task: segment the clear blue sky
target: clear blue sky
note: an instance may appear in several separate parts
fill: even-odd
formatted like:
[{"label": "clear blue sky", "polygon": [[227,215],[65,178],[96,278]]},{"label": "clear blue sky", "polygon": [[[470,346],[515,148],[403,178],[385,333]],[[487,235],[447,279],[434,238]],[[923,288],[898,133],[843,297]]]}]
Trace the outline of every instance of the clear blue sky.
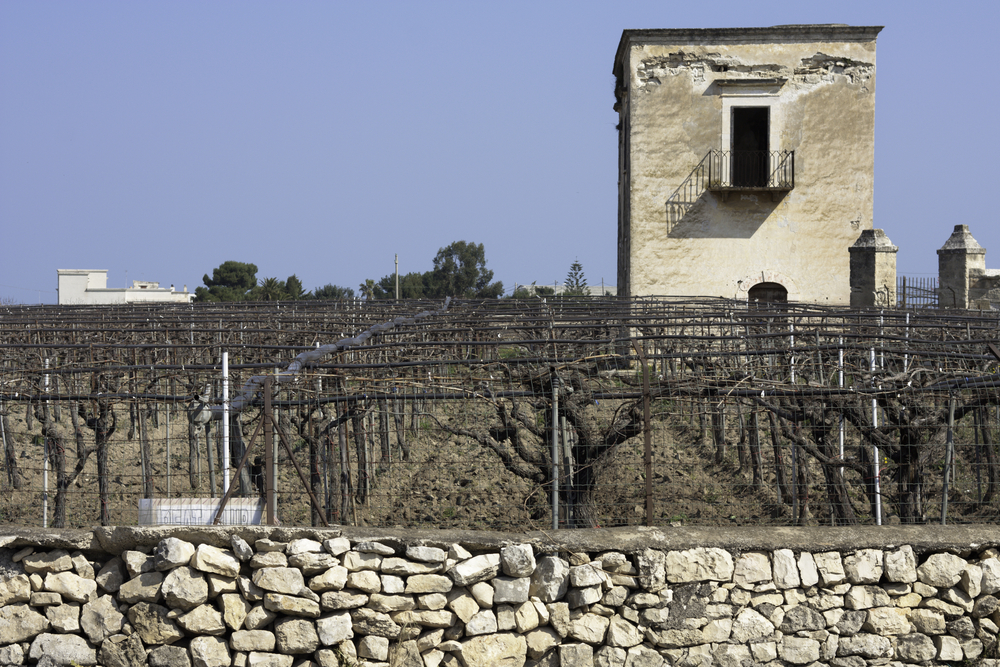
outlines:
[{"label": "clear blue sky", "polygon": [[308,289],[329,283],[352,287],[393,272],[393,253],[400,253],[400,273],[429,270],[437,249],[459,239],[483,243],[496,278],[506,283],[563,281],[573,259],[580,259],[590,285],[616,282],[617,163],[612,63],[622,29],[761,26],[800,23],[886,25],[878,40],[875,221],[899,247],[900,274],[936,274],[938,249],[956,224],[965,223],[987,251],[987,267],[1000,268],[1000,233],[994,201],[998,175],[997,1],[733,2],[413,2],[4,2],[0,4],[0,301],[55,303],[56,268],[107,268],[112,288],[137,279],[196,288],[204,274],[228,259],[256,263],[259,277],[298,275]]}]

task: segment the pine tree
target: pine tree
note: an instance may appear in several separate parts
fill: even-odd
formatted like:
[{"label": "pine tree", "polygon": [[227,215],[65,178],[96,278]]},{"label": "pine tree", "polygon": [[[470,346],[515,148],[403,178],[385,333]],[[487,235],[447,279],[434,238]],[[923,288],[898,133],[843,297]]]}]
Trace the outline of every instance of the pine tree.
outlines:
[{"label": "pine tree", "polygon": [[586,279],[580,262],[576,259],[571,265],[565,283],[565,289],[563,294],[567,296],[584,296],[589,295]]}]

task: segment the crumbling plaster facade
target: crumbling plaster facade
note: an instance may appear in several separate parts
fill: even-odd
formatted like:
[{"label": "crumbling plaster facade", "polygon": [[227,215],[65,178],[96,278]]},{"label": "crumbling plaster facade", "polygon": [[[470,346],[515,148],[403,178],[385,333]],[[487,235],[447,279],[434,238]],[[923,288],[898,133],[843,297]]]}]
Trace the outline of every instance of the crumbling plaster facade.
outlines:
[{"label": "crumbling plaster facade", "polygon": [[[619,116],[619,184],[618,295],[696,295],[746,299],[752,286],[775,282],[787,290],[787,299],[837,305],[850,303],[849,248],[863,230],[873,228],[875,64],[876,36],[882,28],[833,25],[806,25],[765,28],[690,30],[624,30],[615,60],[616,106]],[[794,187],[781,189],[712,189],[709,152],[733,149],[734,108],[767,108],[767,151],[794,151]]]}]

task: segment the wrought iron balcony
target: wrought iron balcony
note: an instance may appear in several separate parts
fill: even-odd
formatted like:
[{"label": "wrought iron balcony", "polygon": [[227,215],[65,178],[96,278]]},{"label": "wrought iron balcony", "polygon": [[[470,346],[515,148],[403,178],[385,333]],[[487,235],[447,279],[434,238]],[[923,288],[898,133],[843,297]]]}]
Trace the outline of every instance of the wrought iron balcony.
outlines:
[{"label": "wrought iron balcony", "polygon": [[794,188],[794,151],[732,151],[712,150],[708,157],[708,189],[725,194],[730,192],[751,191],[766,191],[778,196]]}]

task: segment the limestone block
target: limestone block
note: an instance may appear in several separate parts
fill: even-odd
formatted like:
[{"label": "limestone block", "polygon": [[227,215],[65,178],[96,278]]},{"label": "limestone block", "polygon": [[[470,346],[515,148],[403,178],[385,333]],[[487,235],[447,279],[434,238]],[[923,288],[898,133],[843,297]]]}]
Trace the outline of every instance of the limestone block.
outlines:
[{"label": "limestone block", "polygon": [[758,642],[750,645],[753,660],[755,664],[761,664],[772,661],[777,659],[777,646],[775,642]]},{"label": "limestone block", "polygon": [[550,624],[560,636],[565,638],[569,633],[570,627],[570,614],[568,604],[561,602],[547,604],[546,607],[549,613]]},{"label": "limestone block", "polygon": [[912,631],[906,610],[893,607],[875,607],[868,610],[866,620],[862,627],[864,631],[883,636],[892,636],[908,634]]},{"label": "limestone block", "polygon": [[256,553],[252,556],[248,564],[251,568],[256,569],[268,567],[287,567],[288,563],[288,558],[284,552],[272,551]]},{"label": "limestone block", "polygon": [[80,631],[80,605],[76,603],[66,603],[46,608],[46,618],[49,620],[51,629],[58,633],[75,633]]},{"label": "limestone block", "polygon": [[412,560],[430,563],[443,563],[447,557],[447,552],[439,548],[426,546],[409,546],[406,551],[406,557]]},{"label": "limestone block", "polygon": [[515,612],[515,608],[509,605],[504,604],[496,605],[495,612],[497,618],[498,630],[501,632],[513,630],[515,629],[515,620],[514,616]]},{"label": "limestone block", "polygon": [[943,613],[946,618],[951,617],[953,618],[962,616],[964,611],[961,607],[951,604],[940,599],[929,598],[921,601],[920,606],[922,608],[934,609]]},{"label": "limestone block", "polygon": [[90,562],[82,554],[78,554],[72,557],[73,569],[78,575],[86,579],[95,579],[95,574],[94,569]]},{"label": "limestone block", "polygon": [[480,606],[470,594],[463,589],[455,589],[448,597],[448,602],[447,607],[452,610],[463,623],[468,623],[471,618],[480,611]]},{"label": "limestone block", "polygon": [[891,582],[911,583],[917,581],[916,560],[913,550],[908,544],[885,554],[884,561],[885,577]]},{"label": "limestone block", "polygon": [[911,663],[916,663],[933,660],[937,655],[937,649],[930,637],[923,634],[915,633],[898,637],[896,645],[896,658],[904,662]]},{"label": "limestone block", "polygon": [[190,610],[205,603],[208,598],[208,585],[207,581],[200,571],[187,566],[174,566],[166,575],[160,588],[167,605],[173,608],[179,608],[183,610]]},{"label": "limestone block", "polygon": [[993,595],[1000,592],[1000,561],[996,558],[988,558],[981,560],[978,564],[982,571],[983,576],[981,582],[981,594]]},{"label": "limestone block", "polygon": [[25,657],[23,650],[19,644],[13,644],[8,646],[0,646],[0,664],[7,665],[19,665],[24,664]]},{"label": "limestone block", "polygon": [[535,629],[539,626],[539,616],[534,604],[528,601],[518,607],[515,613],[515,627],[518,632],[523,634]]},{"label": "limestone block", "polygon": [[937,553],[929,556],[927,560],[917,568],[917,574],[920,581],[928,585],[940,588],[948,588],[954,586],[960,582],[962,573],[968,564],[965,560],[952,554],[944,553]]},{"label": "limestone block", "polygon": [[935,597],[938,593],[938,589],[935,587],[927,585],[919,581],[916,581],[912,583],[913,592],[924,598]]},{"label": "limestone block", "polygon": [[274,633],[263,630],[241,630],[232,633],[230,637],[230,648],[235,651],[243,651],[247,652],[254,651],[273,651],[276,641]]},{"label": "limestone block", "polygon": [[32,588],[28,575],[20,574],[4,581],[0,581],[0,606],[22,602],[28,602],[30,599]]},{"label": "limestone block", "polygon": [[[524,635],[526,643],[527,653],[527,657],[532,660],[538,660],[546,653],[560,644],[561,640],[560,636],[553,629],[546,627],[543,627],[530,631]],[[622,654],[624,659],[624,650]]]},{"label": "limestone block", "polygon": [[470,637],[497,632],[499,626],[496,615],[492,610],[483,610],[473,615],[471,619],[465,624],[465,634]]},{"label": "limestone block", "polygon": [[388,657],[389,640],[383,637],[371,636],[363,637],[358,644],[357,650],[359,658],[369,658],[374,660],[385,661]]},{"label": "limestone block", "polygon": [[[627,652],[623,649],[609,646],[604,646],[597,649],[594,653],[594,667],[624,667],[627,656]],[[530,656],[530,648],[529,650],[529,658]]]},{"label": "limestone block", "polygon": [[877,586],[855,585],[846,594],[844,600],[844,606],[848,609],[868,609],[874,607],[885,607],[891,605],[891,600],[889,596],[882,588]]},{"label": "limestone block", "polygon": [[236,593],[238,590],[237,582],[235,578],[226,577],[210,573],[203,574],[208,584],[209,598],[214,599],[220,595],[226,593]]},{"label": "limestone block", "polygon": [[243,627],[248,630],[262,629],[271,624],[277,617],[275,613],[265,609],[263,605],[259,604],[252,607],[246,616],[243,622]]},{"label": "limestone block", "polygon": [[278,542],[265,538],[256,540],[254,545],[256,552],[273,552],[277,551],[284,552],[288,544],[284,542]]},{"label": "limestone block", "polygon": [[738,557],[734,565],[733,580],[736,584],[745,588],[752,588],[754,584],[761,582],[772,582],[771,564],[767,554],[758,552],[749,552]]},{"label": "limestone block", "polygon": [[288,564],[301,570],[305,576],[311,577],[326,571],[335,566],[339,566],[339,561],[334,557],[325,553],[306,552],[293,555],[288,558]]},{"label": "limestone block", "polygon": [[709,623],[702,628],[703,640],[706,643],[719,643],[728,641],[732,631],[733,619],[729,618],[711,620]]},{"label": "limestone block", "polygon": [[342,555],[342,565],[351,572],[366,570],[379,571],[382,563],[383,557],[375,553],[363,553],[356,551],[348,551]]},{"label": "limestone block", "polygon": [[500,569],[500,555],[487,553],[469,559],[459,563],[448,571],[448,575],[457,586],[467,586],[496,577]]},{"label": "limestone block", "polygon": [[321,574],[313,577],[309,582],[309,588],[314,591],[320,593],[333,590],[342,590],[346,583],[348,575],[348,570],[340,565],[336,565]]},{"label": "limestone block", "polygon": [[531,544],[522,544],[503,547],[500,552],[502,570],[505,575],[511,577],[528,577],[533,573],[536,566],[533,550]]},{"label": "limestone block", "polygon": [[328,646],[338,644],[354,637],[353,622],[348,612],[341,612],[324,616],[316,620],[315,624],[318,638],[321,644]]},{"label": "limestone block", "polygon": [[779,549],[772,552],[773,572],[773,579],[776,587],[780,589],[792,589],[797,588],[801,585],[801,581],[798,568],[795,562],[794,553],[789,549]]},{"label": "limestone block", "polygon": [[974,600],[967,595],[960,587],[953,587],[940,592],[940,598],[949,603],[959,607],[966,613],[971,613],[974,607]]},{"label": "limestone block", "polygon": [[232,593],[222,594],[218,600],[223,620],[228,627],[232,630],[237,631],[241,629],[248,614],[253,606],[239,594]]},{"label": "limestone block", "polygon": [[325,550],[334,556],[339,556],[349,551],[350,551],[350,542],[348,538],[342,537],[326,539],[322,543]]},{"label": "limestone block", "polygon": [[964,656],[960,642],[956,638],[946,635],[938,635],[933,638],[934,643],[937,650],[937,660],[944,662],[957,662],[962,660]]},{"label": "limestone block", "polygon": [[264,607],[269,610],[278,614],[307,618],[318,618],[320,615],[320,606],[317,602],[300,597],[275,593],[267,593],[264,598]]},{"label": "limestone block", "polygon": [[3,641],[7,643],[14,643],[23,642],[31,639],[37,635],[50,629],[50,623],[46,617],[31,609],[27,604],[15,603],[0,607],[0,628],[3,628]]},{"label": "limestone block", "polygon": [[314,652],[319,645],[319,638],[314,623],[310,620],[299,618],[280,618],[274,622],[274,633],[276,641],[276,652],[283,654],[304,654]]},{"label": "limestone block", "polygon": [[845,573],[849,582],[856,585],[876,584],[881,580],[883,573],[883,551],[878,549],[863,549],[848,555],[843,562]]},{"label": "limestone block", "polygon": [[[734,570],[734,564],[731,554],[727,551],[715,548],[697,548],[683,551],[671,551],[666,554],[665,561],[666,580],[672,583],[683,583],[703,581],[731,581]],[[651,592],[655,592],[652,588],[646,586]]]},{"label": "limestone block", "polygon": [[657,592],[665,587],[668,567],[668,555],[662,551],[651,549],[646,549],[637,555],[636,559],[638,568],[640,586],[650,592]]},{"label": "limestone block", "polygon": [[796,664],[808,664],[819,660],[820,652],[820,643],[813,639],[802,637],[789,636],[785,635],[777,647],[779,657],[787,663]]},{"label": "limestone block", "polygon": [[124,622],[124,615],[120,613],[114,599],[111,595],[104,595],[94,601],[84,604],[80,611],[79,624],[93,645],[100,645],[107,637],[121,632]]},{"label": "limestone block", "polygon": [[368,600],[368,595],[355,591],[333,591],[322,593],[320,604],[322,609],[328,611],[351,609],[364,606]]},{"label": "limestone block", "polygon": [[602,585],[607,578],[602,569],[600,561],[596,561],[582,565],[570,567],[569,574],[570,584],[575,587],[581,587],[598,586]]},{"label": "limestone block", "polygon": [[437,574],[418,574],[407,578],[404,591],[406,594],[417,595],[431,593],[448,593],[455,585],[450,577]]},{"label": "limestone block", "polygon": [[770,635],[775,629],[772,623],[758,612],[750,608],[744,608],[737,616],[733,623],[730,641],[741,644]]},{"label": "limestone block", "polygon": [[312,539],[304,538],[292,540],[286,544],[285,552],[289,557],[309,553],[314,553],[318,554],[323,552],[323,546],[321,542]]},{"label": "limestone block", "polygon": [[[527,648],[526,641],[523,636],[510,633],[501,633],[491,635],[475,636],[463,642],[461,651],[462,661],[466,667],[519,667],[525,663]],[[562,663],[568,665],[573,663]]]},{"label": "limestone block", "polygon": [[569,566],[567,562],[555,556],[547,556],[539,559],[530,580],[529,594],[538,598],[545,603],[555,602],[561,599],[566,593],[569,583]]},{"label": "limestone block", "polygon": [[226,631],[226,624],[220,611],[209,605],[201,605],[176,618],[177,624],[190,635],[223,635]]},{"label": "limestone block", "polygon": [[97,665],[97,658],[96,649],[92,648],[84,638],[76,635],[42,633],[35,637],[31,644],[28,656],[31,661],[36,661],[47,656],[54,664],[88,666]]},{"label": "limestone block", "polygon": [[351,610],[352,626],[354,633],[360,635],[367,635],[372,634],[392,639],[399,637],[401,630],[400,626],[394,622],[389,615],[364,608]]},{"label": "limestone block", "polygon": [[608,590],[601,599],[601,603],[610,607],[618,607],[624,604],[628,594],[628,589],[623,586],[614,586]]},{"label": "limestone block", "polygon": [[969,597],[974,599],[982,593],[982,589],[981,585],[983,576],[983,570],[978,564],[969,564],[961,574],[961,578],[959,584],[962,589]]},{"label": "limestone block", "polygon": [[29,606],[40,607],[44,607],[57,605],[61,605],[63,601],[62,597],[59,593],[38,591],[39,592],[32,592],[29,601]]},{"label": "limestone block", "polygon": [[811,608],[804,606],[796,606],[786,611],[779,628],[783,632],[787,634],[793,634],[802,631],[812,631],[825,629],[828,625],[823,615]]},{"label": "limestone block", "polygon": [[982,641],[974,638],[960,643],[966,663],[976,660],[982,653],[984,648]]},{"label": "limestone block", "polygon": [[947,623],[946,627],[949,634],[961,640],[971,639],[976,633],[975,627],[971,620],[963,616],[951,621]]},{"label": "limestone block", "polygon": [[348,588],[359,590],[369,594],[381,592],[381,580],[379,576],[376,572],[368,570],[363,571],[349,572],[345,586]]},{"label": "limestone block", "polygon": [[234,578],[239,575],[240,563],[233,553],[207,544],[199,544],[190,562],[191,567],[201,571]]},{"label": "limestone block", "polygon": [[579,665],[585,667],[592,667],[594,663],[594,651],[593,647],[587,644],[576,643],[560,644],[558,651],[560,665]]},{"label": "limestone block", "polygon": [[170,646],[158,646],[151,649],[146,656],[150,667],[191,667],[191,664],[188,652],[186,648]]},{"label": "limestone block", "polygon": [[820,578],[821,585],[825,587],[830,587],[841,583],[846,580],[846,573],[844,572],[842,559],[840,553],[836,552],[826,552],[813,555]]},{"label": "limestone block", "polygon": [[25,573],[29,574],[36,573],[43,575],[51,573],[59,573],[69,571],[73,569],[73,562],[67,551],[61,549],[57,549],[49,552],[42,552],[30,554],[21,560]]},{"label": "limestone block", "polygon": [[277,567],[257,569],[253,574],[252,582],[262,590],[289,595],[297,595],[304,586],[304,579],[302,573],[297,568]]},{"label": "limestone block", "polygon": [[530,579],[522,577],[518,578],[503,576],[498,576],[490,582],[494,589],[494,604],[520,604],[528,601],[530,584]]},{"label": "limestone block", "polygon": [[917,632],[927,635],[932,635],[943,634],[946,630],[946,623],[944,615],[939,611],[928,609],[913,609],[909,615],[909,619]]},{"label": "limestone block", "polygon": [[247,657],[247,667],[292,667],[294,661],[294,657],[290,655],[283,655],[274,653],[260,652],[250,652]]},{"label": "limestone block", "polygon": [[861,633],[846,637],[842,635],[839,641],[837,654],[841,657],[848,656],[859,656],[866,659],[888,658],[892,656],[893,650],[889,638],[867,633]]},{"label": "limestone block", "polygon": [[218,637],[206,636],[199,636],[191,639],[189,647],[193,667],[228,667],[233,663],[225,640]]},{"label": "limestone block", "polygon": [[994,595],[983,595],[976,600],[972,611],[972,616],[977,619],[982,619],[990,616],[997,612],[1000,607],[1000,601]]},{"label": "limestone block", "polygon": [[65,571],[56,573],[49,573],[45,575],[44,584],[44,590],[57,593],[65,598],[76,602],[85,603],[97,599],[97,585],[95,580],[83,578],[72,572]]},{"label": "limestone block", "polygon": [[166,537],[158,543],[154,552],[154,568],[158,571],[167,571],[176,567],[188,565],[195,552],[195,547],[192,543],[173,537]]},{"label": "limestone block", "polygon": [[412,610],[416,608],[416,602],[412,596],[385,595],[376,593],[370,596],[368,606],[376,611],[383,612],[391,612]]},{"label": "limestone block", "polygon": [[373,553],[382,556],[392,556],[395,554],[395,550],[391,547],[383,543],[375,541],[364,541],[356,544],[354,548],[356,552],[365,553]]},{"label": "limestone block", "polygon": [[244,576],[236,577],[236,581],[239,592],[250,602],[257,602],[262,601],[265,591],[253,583],[252,579]]},{"label": "limestone block", "polygon": [[163,606],[147,602],[139,602],[128,609],[128,617],[131,624],[145,645],[169,644],[183,638],[184,634],[172,619],[168,617],[169,610]]},{"label": "limestone block", "polygon": [[[643,646],[635,646],[628,650],[625,663],[625,667],[662,667],[667,664],[663,659],[658,652]],[[737,649],[743,647],[733,647]]]},{"label": "limestone block", "polygon": [[418,651],[423,652],[439,646],[443,642],[444,629],[439,628],[423,632],[416,641]]},{"label": "limestone block", "polygon": [[231,548],[235,556],[242,562],[247,562],[254,554],[252,549],[248,543],[241,537],[233,533],[230,537]]},{"label": "limestone block", "polygon": [[751,654],[750,649],[746,646],[740,645],[722,644],[717,647],[711,653],[711,657],[715,663],[705,660],[709,656],[699,653],[695,653],[693,649],[689,654],[689,662],[693,662],[693,664],[709,665],[716,664],[722,667],[739,667],[752,664]]},{"label": "limestone block", "polygon": [[566,596],[566,600],[569,605],[570,609],[576,609],[583,606],[594,604],[600,601],[603,596],[602,587],[598,585],[585,588],[573,588],[569,590]]},{"label": "limestone block", "polygon": [[437,628],[451,628],[457,621],[457,617],[453,612],[446,610],[439,610],[435,611],[427,610],[392,612],[389,617],[400,626],[426,627]]},{"label": "limestone block", "polygon": [[604,638],[610,624],[610,619],[591,613],[586,613],[571,622],[569,636],[578,641],[594,645],[598,645],[604,643]]}]

